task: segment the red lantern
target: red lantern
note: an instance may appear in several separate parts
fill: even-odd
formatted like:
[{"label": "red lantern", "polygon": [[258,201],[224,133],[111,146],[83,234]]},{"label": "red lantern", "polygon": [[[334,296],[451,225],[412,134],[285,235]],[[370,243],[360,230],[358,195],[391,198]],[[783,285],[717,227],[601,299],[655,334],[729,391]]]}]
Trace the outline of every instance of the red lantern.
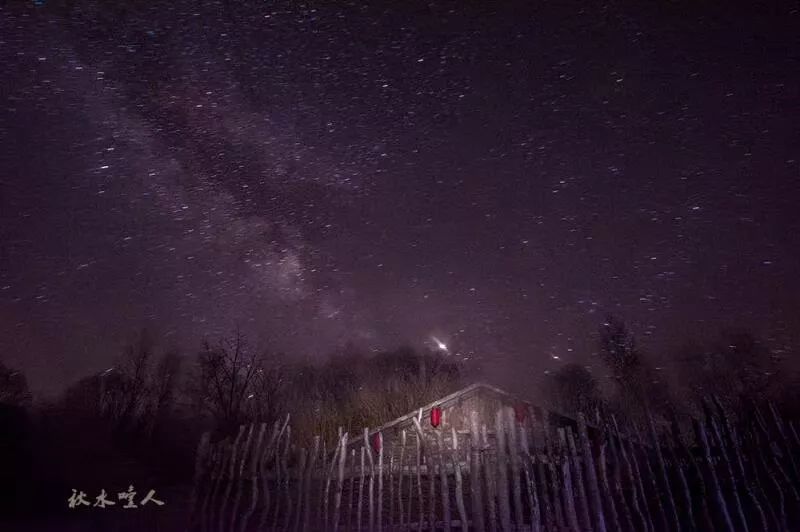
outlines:
[{"label": "red lantern", "polygon": [[519,423],[524,423],[527,413],[527,408],[525,404],[519,403],[514,406],[515,419]]},{"label": "red lantern", "polygon": [[372,436],[371,442],[373,450],[377,453],[381,452],[382,444],[382,435],[379,431]]},{"label": "red lantern", "polygon": [[439,407],[433,407],[430,412],[430,422],[432,427],[436,428],[440,425],[442,417],[442,409]]}]

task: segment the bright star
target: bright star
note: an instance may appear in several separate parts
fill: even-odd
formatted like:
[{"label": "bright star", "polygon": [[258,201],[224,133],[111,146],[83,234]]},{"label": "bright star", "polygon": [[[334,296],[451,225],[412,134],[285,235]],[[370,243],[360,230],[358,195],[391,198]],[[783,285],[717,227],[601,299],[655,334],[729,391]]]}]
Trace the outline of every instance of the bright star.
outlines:
[{"label": "bright star", "polygon": [[437,338],[436,337],[432,337],[432,339],[436,345],[438,349],[439,349],[443,351],[448,351],[448,348],[446,344]]}]

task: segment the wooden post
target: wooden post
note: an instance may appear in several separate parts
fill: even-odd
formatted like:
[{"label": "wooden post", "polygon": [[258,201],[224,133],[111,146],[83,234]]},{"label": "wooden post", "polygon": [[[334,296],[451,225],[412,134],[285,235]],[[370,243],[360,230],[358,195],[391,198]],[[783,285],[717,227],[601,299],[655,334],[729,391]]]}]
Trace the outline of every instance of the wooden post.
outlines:
[{"label": "wooden post", "polygon": [[508,445],[512,477],[512,489],[514,508],[514,514],[516,526],[518,528],[524,525],[521,490],[521,476],[519,460],[519,446],[517,434],[517,424],[515,414],[512,408],[506,406],[505,410],[506,424],[508,428]]},{"label": "wooden post", "polygon": [[610,429],[607,423],[605,423],[606,431],[609,435],[608,439],[610,451],[614,466],[612,474],[614,491],[621,506],[626,525],[628,531],[635,531],[636,529],[633,522],[632,511],[626,499],[622,484],[621,471],[622,473],[622,463],[621,454],[617,448],[618,441],[616,435],[611,433]]},{"label": "wooden post", "polygon": [[365,475],[365,454],[367,447],[362,445],[360,459],[360,472],[359,495],[357,507],[357,531],[360,532],[363,520],[362,515]]},{"label": "wooden post", "polygon": [[424,518],[424,506],[421,476],[421,462],[422,440],[421,434],[417,431],[416,437],[417,446],[416,451],[416,480],[418,504],[419,505],[418,512],[418,530],[422,529]]},{"label": "wooden post", "polygon": [[296,500],[297,502],[297,507],[293,517],[290,530],[294,532],[298,531],[307,505],[306,500],[307,487],[306,482],[306,470],[308,466],[309,454],[307,448],[301,448],[298,465],[296,469],[297,487],[296,486],[297,494]]},{"label": "wooden post", "polygon": [[755,410],[757,425],[763,434],[766,441],[766,449],[769,449],[774,469],[783,481],[785,486],[791,494],[796,503],[800,503],[800,493],[798,493],[794,480],[786,471],[785,465],[781,459],[781,449],[779,443],[773,439],[773,434],[766,425],[766,421],[759,409]]},{"label": "wooden post", "polygon": [[369,525],[369,531],[372,532],[375,528],[374,488],[375,481],[374,476],[374,464],[373,453],[369,443],[369,433],[368,428],[364,428],[364,445],[367,451],[367,454],[369,465],[368,501]]},{"label": "wooden post", "polygon": [[[271,493],[269,484],[268,467],[269,462],[274,459],[276,470],[276,475],[280,474],[277,468],[277,457],[282,437],[288,426],[289,416],[287,416],[283,422],[277,421],[275,422],[269,444],[261,457],[259,465],[259,471],[261,475],[262,489],[264,496],[264,504],[259,519],[257,529],[261,529],[265,528],[271,506]],[[280,494],[276,493],[275,502],[277,507]]]},{"label": "wooden post", "polygon": [[[623,461],[625,462],[627,475],[632,488],[633,500],[634,507],[641,519],[643,527],[650,531],[655,531],[646,494],[639,469],[635,451],[629,439],[622,437],[615,417],[612,414],[612,420],[622,453]],[[641,499],[641,506],[638,504]]]},{"label": "wooden post", "polygon": [[470,416],[470,485],[472,508],[471,506],[473,523],[476,532],[485,532],[485,527],[484,500],[481,487],[482,479],[481,463],[480,438],[478,426],[478,415],[476,411],[471,411]]},{"label": "wooden post", "polygon": [[777,525],[779,530],[784,531],[789,530],[786,512],[786,498],[780,481],[770,465],[768,460],[764,457],[764,453],[758,451],[764,444],[759,436],[757,431],[754,428],[750,436],[753,443],[754,452],[752,453],[760,463],[766,477],[770,479],[778,496],[778,520]]},{"label": "wooden post", "polygon": [[540,510],[533,468],[533,458],[530,451],[529,442],[527,432],[523,426],[521,429],[521,448],[524,455],[523,462],[523,466],[527,487],[527,494],[529,507],[532,532],[541,532],[541,521]]},{"label": "wooden post", "polygon": [[429,516],[430,529],[435,531],[436,523],[436,497],[435,488],[436,474],[435,467],[436,467],[434,458],[433,445],[430,445],[424,459],[425,459],[426,471],[428,476],[429,492],[429,506],[428,510]]},{"label": "wooden post", "polygon": [[460,464],[460,458],[458,455],[458,444],[457,435],[454,427],[451,428],[453,441],[451,459],[454,468],[455,478],[456,502],[461,522],[461,528],[463,532],[467,532],[469,525],[463,497],[463,483]]},{"label": "wooden post", "polygon": [[219,512],[217,529],[221,532],[224,532],[225,509],[227,505],[227,501],[230,495],[236,472],[238,459],[239,444],[245,430],[245,426],[240,424],[239,430],[231,451],[231,458],[229,462],[228,475],[226,481],[226,486],[223,494]]},{"label": "wooden post", "polygon": [[744,466],[744,462],[740,446],[736,432],[725,410],[717,397],[713,397],[713,402],[716,409],[716,413],[718,422],[715,425],[715,429],[719,434],[719,438],[725,441],[726,455],[732,454],[731,461],[735,460],[735,467],[728,466],[734,478],[734,467],[738,474],[738,479],[753,504],[759,515],[763,531],[769,529],[766,514],[763,508],[760,497],[758,497],[754,488],[754,484],[758,484],[758,479],[756,475],[755,481],[751,483]]},{"label": "wooden post", "polygon": [[347,527],[347,531],[351,532],[352,530],[353,505],[355,488],[356,468],[355,461],[355,449],[351,449],[350,456],[349,481],[348,500]]},{"label": "wooden post", "polygon": [[401,435],[401,444],[399,464],[399,468],[398,489],[397,487],[398,498],[399,524],[402,530],[406,524],[403,500],[403,493],[402,489],[403,485],[403,481],[405,474],[405,451],[407,438],[407,434],[405,430],[402,430]]},{"label": "wooden post", "polygon": [[[659,439],[655,428],[655,424],[648,407],[647,413],[648,425],[651,439],[655,453],[659,471],[662,481],[664,492],[666,492],[670,516],[676,531],[681,532],[682,529],[680,520],[678,516],[676,501],[671,489],[671,485],[664,460]],[[657,481],[653,478],[654,486]]]},{"label": "wooden post", "polygon": [[[496,532],[498,519],[497,516],[497,507],[496,503],[497,497],[497,490],[496,475],[493,473],[496,467],[491,461],[491,456],[482,457],[483,467],[485,472],[484,477],[488,503],[488,523],[490,532]],[[481,426],[481,438],[483,446],[488,449],[490,448],[488,437],[488,431],[485,424]]]},{"label": "wooden post", "polygon": [[377,518],[376,528],[378,532],[382,532],[383,520],[383,477],[384,447],[384,443],[381,435],[380,445],[378,451],[378,484],[377,507]]},{"label": "wooden post", "polygon": [[331,527],[331,523],[329,513],[329,502],[330,486],[332,479],[334,467],[336,467],[337,459],[340,453],[340,449],[342,442],[342,428],[339,426],[337,443],[332,456],[330,466],[326,465],[326,458],[323,458],[323,472],[325,475],[322,502],[323,510],[322,512],[323,516],[324,530],[328,531]]},{"label": "wooden post", "polygon": [[713,490],[720,510],[724,518],[725,526],[729,532],[734,532],[734,527],[730,515],[715,468],[712,457],[707,435],[704,426],[695,420],[694,420],[695,429],[698,434],[703,450],[710,477],[712,481]]},{"label": "wooden post", "polygon": [[342,494],[344,483],[344,473],[347,456],[347,446],[348,434],[346,431],[341,438],[340,449],[341,449],[338,462],[338,469],[337,482],[334,506],[333,528],[334,532],[338,532],[340,522],[341,504]]},{"label": "wooden post", "polygon": [[443,526],[445,532],[451,532],[451,517],[448,476],[446,464],[445,460],[446,456],[446,450],[444,446],[444,441],[442,432],[440,429],[437,434],[439,457],[439,470],[441,486],[441,493],[443,513]]},{"label": "wooden post", "polygon": [[[582,482],[576,479],[577,486],[573,487],[572,477],[572,473],[570,469],[571,461],[569,456],[565,456],[562,466],[564,500],[567,523],[570,530],[581,530],[581,525],[578,519],[574,497],[574,493],[581,489]],[[565,428],[557,428],[561,449],[569,452]],[[585,523],[589,524],[587,512]],[[588,527],[583,530],[590,530]]]},{"label": "wooden post", "polygon": [[607,456],[606,451],[609,445],[605,442],[601,445],[601,449],[599,457],[600,479],[603,489],[608,495],[606,499],[608,502],[608,506],[611,516],[611,520],[615,530],[622,530],[622,528],[615,502],[608,478],[607,465]]},{"label": "wooden post", "polygon": [[[653,493],[662,527],[666,530],[669,526],[669,521],[662,501],[663,497],[658,485],[655,474],[651,466],[649,454],[645,445],[638,425],[634,423],[633,427],[639,450],[642,451],[642,463],[645,468],[645,476],[649,481]],[[635,449],[632,453],[635,458],[637,455]]]},{"label": "wooden post", "polygon": [[672,439],[666,446],[669,453],[668,459],[674,464],[674,469],[679,480],[683,501],[683,513],[685,516],[684,522],[688,524],[689,530],[693,531],[697,529],[697,524],[695,518],[693,507],[693,499],[691,493],[691,489],[686,474],[684,461],[679,454],[681,441],[676,417],[674,412],[670,412],[671,419],[670,419]]},{"label": "wooden post", "polygon": [[248,475],[251,485],[251,499],[250,504],[241,519],[239,530],[241,532],[245,532],[249,520],[255,511],[258,501],[258,481],[257,468],[263,448],[264,435],[266,431],[266,423],[260,423],[259,430],[255,445],[250,455],[250,459],[248,465]]},{"label": "wooden post", "polygon": [[394,530],[395,524],[395,485],[394,480],[395,458],[395,447],[393,443],[389,463],[389,517],[388,521],[389,525],[389,530]]},{"label": "wooden post", "polygon": [[544,424],[542,433],[544,441],[546,453],[546,463],[549,474],[550,482],[551,505],[556,527],[561,528],[565,526],[563,515],[563,508],[561,502],[559,475],[556,466],[556,458],[552,443],[551,432],[551,428],[548,424]]},{"label": "wooden post", "polygon": [[[749,528],[747,520],[745,516],[738,490],[738,482],[733,469],[724,435],[710,407],[706,408],[707,421],[715,436],[718,443],[718,450],[721,460],[724,464],[733,495],[733,499],[739,523],[742,527],[741,530],[745,532],[749,532]],[[760,511],[760,506],[757,505]]]},{"label": "wooden post", "polygon": [[227,530],[232,531],[236,530],[235,525],[241,500],[242,490],[244,482],[245,467],[250,455],[250,447],[255,426],[254,424],[250,424],[244,446],[241,451],[241,458],[238,467],[238,472],[236,476],[236,492],[234,496],[234,501],[229,523]]},{"label": "wooden post", "polygon": [[501,409],[496,412],[495,419],[496,442],[497,448],[497,470],[498,488],[497,492],[499,505],[500,521],[503,532],[511,532],[511,516],[509,496],[509,491],[508,466],[507,460],[505,423],[503,411]]},{"label": "wooden post", "polygon": [[201,532],[205,532],[209,529],[211,521],[211,516],[209,515],[213,510],[213,497],[219,484],[221,473],[224,467],[226,447],[224,442],[220,442],[212,446],[211,453],[211,470],[209,482],[210,484],[205,491],[200,511],[200,515],[199,519]]},{"label": "wooden post", "polygon": [[588,435],[584,413],[578,413],[578,433],[583,453],[583,458],[587,473],[588,487],[590,500],[594,511],[595,523],[595,529],[599,532],[606,532],[605,518],[602,503],[591,445]]},{"label": "wooden post", "polygon": [[313,486],[315,478],[317,456],[318,456],[320,445],[320,436],[315,436],[313,447],[306,474],[305,504],[303,508],[302,528],[303,532],[307,532],[309,530],[310,522],[310,509],[313,501],[312,496]]},{"label": "wooden post", "polygon": [[569,452],[569,461],[572,461],[575,480],[575,486],[578,497],[580,516],[584,530],[592,531],[592,521],[590,517],[590,509],[580,459],[578,454],[574,436],[571,427],[566,427],[564,430]]},{"label": "wooden post", "polygon": [[202,435],[196,451],[193,485],[189,503],[189,509],[187,517],[187,531],[191,531],[194,524],[196,508],[201,486],[205,483],[206,478],[206,474],[211,472],[208,470],[210,454],[210,432],[206,432]]},{"label": "wooden post", "polygon": [[777,430],[779,437],[778,441],[783,452],[789,463],[791,471],[793,472],[793,480],[796,485],[800,484],[800,470],[798,469],[798,465],[795,459],[794,454],[790,440],[785,429],[783,420],[772,402],[769,402],[769,408],[773,424]]},{"label": "wooden post", "polygon": [[283,452],[281,456],[281,467],[283,474],[282,479],[281,490],[285,495],[286,501],[284,507],[285,510],[283,518],[282,530],[286,531],[288,528],[293,510],[293,503],[291,491],[289,488],[290,473],[288,469],[288,457],[291,447],[291,427],[287,427],[286,436],[286,441]]}]

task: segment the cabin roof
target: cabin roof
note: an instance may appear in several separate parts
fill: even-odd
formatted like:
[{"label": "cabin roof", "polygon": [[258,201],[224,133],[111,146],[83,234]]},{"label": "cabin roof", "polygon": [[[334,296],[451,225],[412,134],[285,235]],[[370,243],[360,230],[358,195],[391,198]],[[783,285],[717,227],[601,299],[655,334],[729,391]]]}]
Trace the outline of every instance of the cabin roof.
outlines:
[{"label": "cabin roof", "polygon": [[[370,429],[368,433],[370,437],[374,434],[381,432],[411,420],[416,417],[422,412],[428,411],[434,407],[438,407],[445,408],[466,398],[483,393],[488,393],[502,398],[507,400],[511,400],[529,405],[533,405],[529,401],[525,401],[510,393],[495,386],[481,382],[477,382],[434,401],[426,405],[375,428]],[[349,445],[361,441],[360,437],[350,441]]]}]

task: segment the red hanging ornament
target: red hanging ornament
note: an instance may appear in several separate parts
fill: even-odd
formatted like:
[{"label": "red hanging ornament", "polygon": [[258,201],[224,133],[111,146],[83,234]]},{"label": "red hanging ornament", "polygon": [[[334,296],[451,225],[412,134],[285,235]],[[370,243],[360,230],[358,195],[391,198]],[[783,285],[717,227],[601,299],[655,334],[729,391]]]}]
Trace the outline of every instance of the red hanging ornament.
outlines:
[{"label": "red hanging ornament", "polygon": [[527,408],[525,404],[519,403],[514,406],[515,418],[518,423],[522,423],[525,421],[527,414]]},{"label": "red hanging ornament", "polygon": [[430,422],[432,427],[436,428],[440,425],[442,417],[442,409],[439,407],[433,407],[430,412]]},{"label": "red hanging ornament", "polygon": [[372,446],[373,450],[377,453],[379,453],[382,447],[382,435],[379,431],[372,436],[371,441]]}]

